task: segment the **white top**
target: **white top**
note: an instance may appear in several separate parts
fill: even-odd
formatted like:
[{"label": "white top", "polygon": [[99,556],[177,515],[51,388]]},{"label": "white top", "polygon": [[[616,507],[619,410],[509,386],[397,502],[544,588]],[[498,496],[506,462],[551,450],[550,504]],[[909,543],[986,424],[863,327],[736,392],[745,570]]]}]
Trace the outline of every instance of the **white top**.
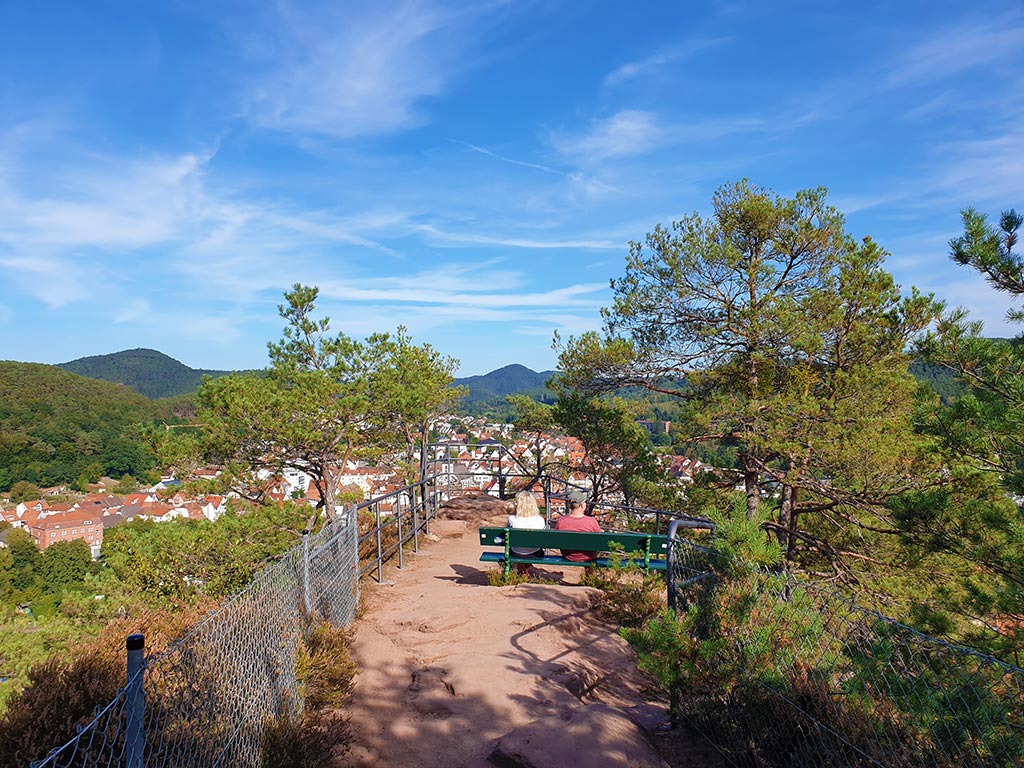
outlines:
[{"label": "white top", "polygon": [[[515,529],[527,529],[544,530],[546,525],[544,516],[525,517],[519,517],[515,515],[508,516],[508,523],[507,527]],[[527,557],[544,551],[536,548],[531,548],[511,547],[511,550],[514,554]]]}]

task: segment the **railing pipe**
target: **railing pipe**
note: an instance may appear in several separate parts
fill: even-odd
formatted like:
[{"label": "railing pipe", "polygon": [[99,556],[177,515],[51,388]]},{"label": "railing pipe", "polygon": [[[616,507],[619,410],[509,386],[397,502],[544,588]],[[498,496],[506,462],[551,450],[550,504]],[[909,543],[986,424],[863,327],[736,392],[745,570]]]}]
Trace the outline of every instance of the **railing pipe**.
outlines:
[{"label": "railing pipe", "polygon": [[675,518],[668,524],[667,539],[668,550],[666,560],[666,574],[668,607],[675,612],[677,601],[676,580],[675,576],[676,572],[677,548],[673,545],[678,536],[678,532],[680,528],[694,529],[715,530],[716,526],[713,521],[697,518]]}]

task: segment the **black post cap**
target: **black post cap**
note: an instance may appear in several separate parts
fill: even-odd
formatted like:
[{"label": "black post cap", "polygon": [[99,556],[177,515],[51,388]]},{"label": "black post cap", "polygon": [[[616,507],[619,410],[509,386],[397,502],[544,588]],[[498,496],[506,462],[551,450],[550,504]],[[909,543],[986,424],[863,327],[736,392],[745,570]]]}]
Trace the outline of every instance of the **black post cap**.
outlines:
[{"label": "black post cap", "polygon": [[144,634],[131,634],[126,639],[126,648],[128,651],[141,650],[144,648]]}]

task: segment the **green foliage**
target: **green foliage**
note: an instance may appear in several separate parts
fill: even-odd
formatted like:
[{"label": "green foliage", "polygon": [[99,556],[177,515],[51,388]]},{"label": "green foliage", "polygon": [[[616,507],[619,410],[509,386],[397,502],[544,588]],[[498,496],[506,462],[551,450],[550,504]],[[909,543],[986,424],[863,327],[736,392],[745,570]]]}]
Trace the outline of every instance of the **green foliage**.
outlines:
[{"label": "green foliage", "polygon": [[[892,506],[910,554],[925,561],[952,563],[930,602],[917,607],[917,614],[930,622],[949,624],[959,636],[1021,663],[1024,646],[1024,512],[1015,498],[1024,492],[1024,447],[1020,439],[1024,416],[1024,345],[1019,338],[1012,340],[982,338],[982,323],[969,321],[966,311],[958,309],[946,314],[918,347],[924,361],[953,373],[965,392],[951,401],[921,408],[918,421],[919,430],[938,439],[947,467],[946,485],[940,490],[910,494],[894,501]],[[982,273],[996,289],[1022,296],[1021,258],[1014,250],[1022,218],[1011,210],[1002,214],[998,230],[987,223],[985,216],[969,208],[963,212],[964,233],[950,242],[951,258]],[[1023,320],[1023,314],[1010,312],[1011,319]]]},{"label": "green foliage", "polygon": [[495,587],[516,586],[514,585],[529,583],[544,583],[543,580],[527,571],[521,573],[515,569],[511,569],[507,576],[502,569],[488,570],[486,576],[488,585]]},{"label": "green foliage", "polygon": [[583,443],[585,456],[573,469],[587,474],[593,498],[598,499],[612,491],[622,492],[626,505],[631,505],[658,489],[664,489],[670,486],[668,478],[653,452],[646,431],[636,423],[636,408],[621,398],[586,397],[572,390],[562,390],[551,412],[554,421],[567,433],[577,438]]},{"label": "green foliage", "polygon": [[624,633],[637,649],[641,664],[671,692],[673,706],[726,751],[769,766],[804,764],[851,749],[875,763],[896,766],[919,766],[921,756],[928,755],[929,765],[948,767],[972,763],[1010,766],[1024,747],[1019,730],[1019,701],[1013,672],[986,657],[957,652],[921,637],[916,632],[859,609],[821,588],[748,563],[738,557],[749,532],[737,531],[732,535],[742,546],[718,548],[723,557],[708,561],[715,577],[689,585],[680,615],[665,611],[642,628]]},{"label": "green foliage", "polygon": [[10,553],[10,566],[12,577],[12,586],[16,589],[22,590],[27,589],[35,584],[38,577],[38,566],[41,559],[41,555],[33,537],[26,531],[22,529],[14,529],[8,534],[7,547]]},{"label": "green foliage", "polygon": [[[0,765],[25,765],[44,756],[56,745],[64,744],[82,726],[93,720],[96,708],[108,704],[124,681],[124,641],[127,634],[139,631],[145,633],[147,652],[157,656],[187,628],[203,618],[202,609],[173,606],[165,611],[143,611],[132,605],[116,615],[109,615],[83,633],[81,626],[64,617],[38,623],[23,619],[6,625],[0,633],[0,665],[6,665],[4,671],[17,673],[24,684],[9,697],[6,710],[0,713]],[[168,693],[158,690],[147,692],[147,706],[158,712],[164,704],[159,697]],[[18,651],[17,642],[33,644],[34,655]],[[176,723],[161,723],[157,717],[154,724],[173,727]],[[40,643],[40,635],[47,638],[46,644]]]},{"label": "green foliage", "polygon": [[382,454],[408,446],[414,434],[425,433],[430,418],[444,412],[462,392],[450,387],[455,361],[440,355],[427,345],[414,347],[401,327],[394,336],[377,333],[361,343],[343,334],[330,335],[329,318],[313,319],[319,289],[296,284],[285,296],[287,303],[278,308],[286,324],[281,341],[268,343],[271,365],[262,375],[232,375],[205,382],[199,394],[200,419],[207,429],[208,446],[221,458],[238,468],[248,488],[257,487],[252,475],[259,469],[278,471],[292,467],[310,473],[330,514],[336,509],[337,477],[347,460],[379,458]]},{"label": "green foliage", "polygon": [[676,433],[683,442],[710,442],[735,449],[736,476],[746,493],[746,516],[755,518],[766,491],[780,494],[770,526],[791,560],[848,561],[844,554],[861,555],[851,529],[885,529],[885,500],[936,476],[928,442],[915,435],[912,418],[918,387],[908,371],[907,343],[931,322],[940,306],[913,290],[905,297],[882,265],[887,254],[868,238],[858,244],[845,232],[842,214],[826,203],[825,189],[808,189],[787,199],[743,181],[717,190],[710,218],[694,214],[648,234],[643,243],[632,243],[624,277],[613,280],[614,305],[604,311],[605,334],[590,333],[563,343],[556,385],[588,397],[635,385],[678,400],[680,420]]},{"label": "green foliage", "polygon": [[204,376],[218,377],[229,373],[224,371],[193,369],[156,350],[148,349],[133,349],[110,354],[80,358],[58,366],[80,376],[126,385],[141,395],[152,399],[173,397],[195,392],[199,389]]},{"label": "green foliage", "polygon": [[[950,241],[951,257],[959,264],[972,267],[986,277],[990,284],[998,290],[1018,296],[1024,294],[1024,261],[1013,249],[1018,240],[1018,231],[1024,222],[1024,218],[1011,209],[1001,214],[998,229],[989,224],[985,215],[972,208],[962,211],[964,233]],[[1011,319],[1022,320],[1024,316],[1019,312],[1010,312]]]},{"label": "green foliage", "polygon": [[53,655],[32,668],[28,676],[27,687],[13,696],[6,711],[0,719],[0,765],[24,765],[47,754],[54,746],[62,743],[75,733],[75,726],[90,721],[95,708],[112,700],[123,681],[123,665],[112,653],[86,653],[71,660],[63,655]]},{"label": "green foliage", "polygon": [[665,580],[662,574],[646,572],[642,567],[625,564],[625,554],[619,546],[610,553],[610,565],[606,568],[586,568],[579,583],[602,590],[602,614],[618,626],[626,628],[640,628],[665,608]]},{"label": "green foliage", "polygon": [[297,543],[309,515],[308,507],[291,504],[280,506],[262,506],[238,514],[229,511],[214,522],[203,520],[177,520],[161,523],[138,519],[105,532],[103,563],[125,589],[137,591],[161,599],[195,600],[201,596],[224,597],[246,586],[260,567]]},{"label": "green foliage", "polygon": [[260,768],[321,768],[326,765],[331,765],[336,749],[350,742],[351,734],[347,720],[339,713],[305,710],[298,715],[287,713],[276,719],[266,723],[264,742],[260,758]]},{"label": "green foliage", "polygon": [[345,629],[326,622],[318,622],[307,631],[299,647],[297,659],[297,673],[305,706],[314,710],[341,708],[352,691],[356,668],[350,654],[350,640]]},{"label": "green foliage", "polygon": [[98,464],[102,473],[118,477],[127,472],[139,475],[154,466],[154,458],[130,435],[136,424],[175,420],[166,406],[152,402],[124,387],[81,377],[54,366],[0,362],[0,490],[20,481],[42,486],[76,482],[81,476],[92,477]]},{"label": "green foliage", "polygon": [[916,379],[938,395],[942,403],[950,403],[965,394],[967,390],[962,381],[958,379],[954,373],[944,366],[926,362],[919,359],[910,364],[909,371]]},{"label": "green foliage", "polygon": [[37,484],[26,481],[18,481],[11,486],[9,493],[10,501],[14,503],[31,500],[38,500],[41,496],[41,490]]},{"label": "green foliage", "polygon": [[521,395],[535,401],[549,404],[555,400],[555,393],[547,388],[546,383],[554,371],[535,372],[521,365],[512,364],[483,375],[456,379],[453,384],[466,388],[466,395],[459,404],[459,412],[465,415],[481,417],[500,422],[509,422],[515,412],[506,399],[511,395]]}]

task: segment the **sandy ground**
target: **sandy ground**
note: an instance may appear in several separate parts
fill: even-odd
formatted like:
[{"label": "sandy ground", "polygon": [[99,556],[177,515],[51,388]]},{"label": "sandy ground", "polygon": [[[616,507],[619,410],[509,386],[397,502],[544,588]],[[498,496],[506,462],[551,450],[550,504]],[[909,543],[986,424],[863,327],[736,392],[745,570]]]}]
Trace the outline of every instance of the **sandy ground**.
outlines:
[{"label": "sandy ground", "polygon": [[[548,569],[552,583],[488,587],[485,571],[498,566],[481,563],[476,527],[487,522],[479,519],[467,521],[436,521],[432,532],[440,541],[422,541],[420,553],[406,555],[405,568],[388,570],[384,584],[364,586],[365,613],[354,626],[353,654],[359,671],[349,711],[356,741],[339,765],[370,767],[424,766],[494,768],[488,759],[499,739],[513,729],[535,721],[550,720],[552,739],[558,739],[559,726],[593,702],[612,706],[653,729],[665,726],[665,708],[647,679],[637,669],[633,651],[599,615],[597,591],[577,585],[580,569],[569,568],[563,573]],[[702,744],[694,744],[693,761],[673,759],[673,765],[718,766],[717,755]]]}]

